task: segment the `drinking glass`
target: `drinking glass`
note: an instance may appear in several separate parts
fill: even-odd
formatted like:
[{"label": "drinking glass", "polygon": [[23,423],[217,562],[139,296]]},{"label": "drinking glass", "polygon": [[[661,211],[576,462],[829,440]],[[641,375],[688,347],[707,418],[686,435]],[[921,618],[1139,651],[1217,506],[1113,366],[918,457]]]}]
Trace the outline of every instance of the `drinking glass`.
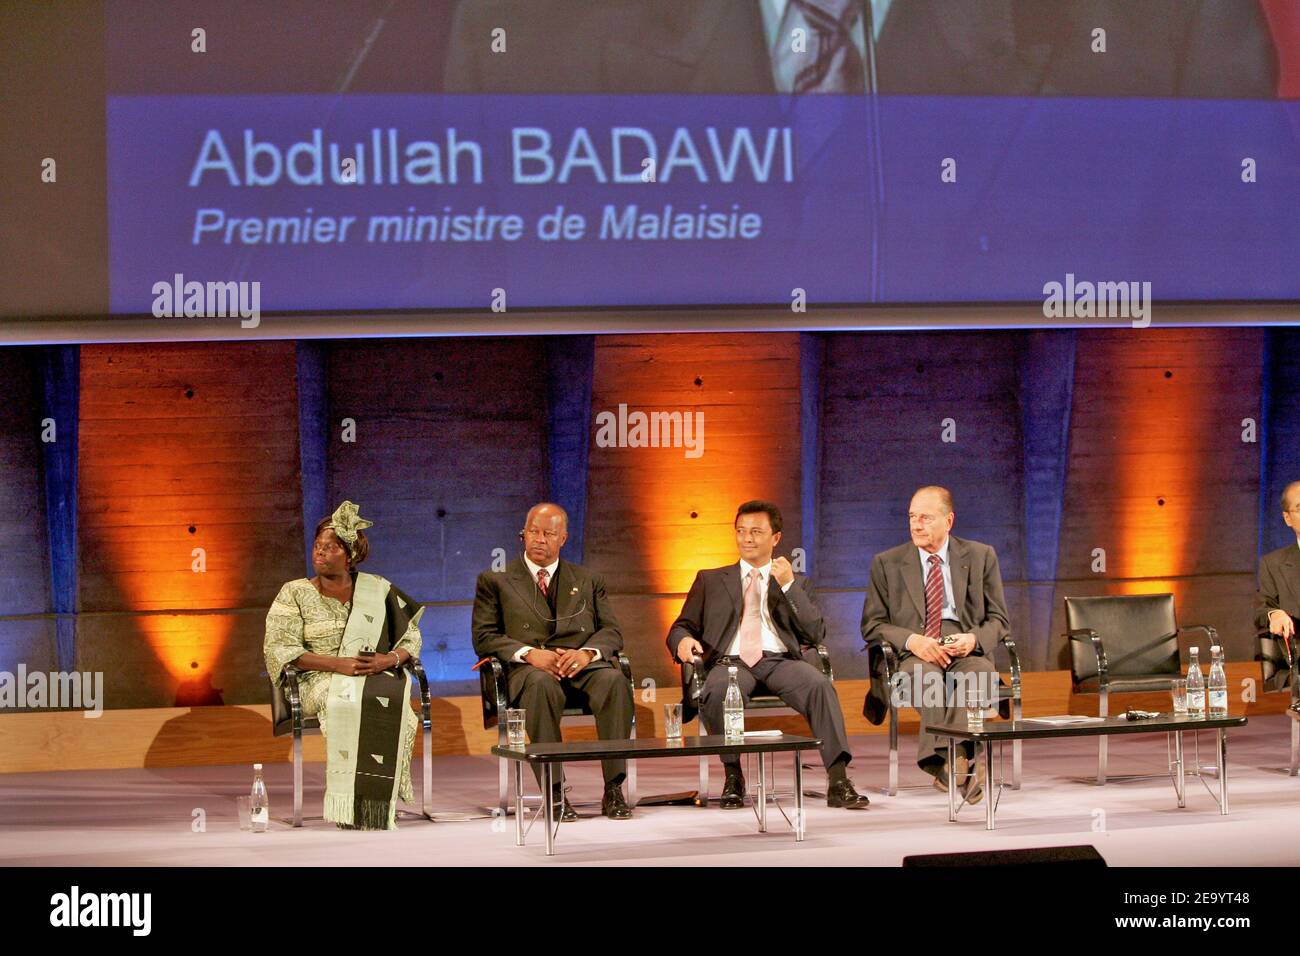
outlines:
[{"label": "drinking glass", "polygon": [[680,739],[682,735],[682,727],[683,707],[681,703],[663,704],[665,717],[665,736],[669,739]]},{"label": "drinking glass", "polygon": [[507,744],[512,749],[524,749],[526,745],[525,728],[525,720],[526,710],[522,708],[511,708],[506,711]]},{"label": "drinking glass", "polygon": [[1187,681],[1184,679],[1174,679],[1171,683],[1171,690],[1175,715],[1186,716],[1188,709],[1188,704]]},{"label": "drinking glass", "polygon": [[984,691],[979,689],[972,689],[967,691],[966,697],[967,713],[967,729],[975,731],[983,730],[985,711],[987,704]]}]

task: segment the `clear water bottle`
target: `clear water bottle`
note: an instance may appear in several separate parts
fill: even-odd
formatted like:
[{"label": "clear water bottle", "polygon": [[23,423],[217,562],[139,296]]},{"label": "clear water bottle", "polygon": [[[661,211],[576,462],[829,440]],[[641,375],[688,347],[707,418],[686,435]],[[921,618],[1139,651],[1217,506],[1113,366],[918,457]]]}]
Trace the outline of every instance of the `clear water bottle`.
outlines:
[{"label": "clear water bottle", "polygon": [[258,763],[254,765],[254,779],[251,791],[250,802],[250,830],[255,833],[267,831],[269,822],[269,801],[266,787],[264,782],[262,764]]},{"label": "clear water bottle", "polygon": [[1207,683],[1208,691],[1209,716],[1215,718],[1228,716],[1228,695],[1226,675],[1222,657],[1222,651],[1220,645],[1211,646],[1212,662]]},{"label": "clear water bottle", "polygon": [[724,730],[725,736],[729,742],[739,742],[744,740],[744,710],[743,699],[738,685],[737,666],[728,666],[728,687],[724,701]]},{"label": "clear water bottle", "polygon": [[1206,699],[1204,678],[1200,669],[1198,659],[1198,647],[1190,647],[1190,660],[1187,675],[1187,701],[1188,716],[1192,718],[1203,718],[1205,714]]}]

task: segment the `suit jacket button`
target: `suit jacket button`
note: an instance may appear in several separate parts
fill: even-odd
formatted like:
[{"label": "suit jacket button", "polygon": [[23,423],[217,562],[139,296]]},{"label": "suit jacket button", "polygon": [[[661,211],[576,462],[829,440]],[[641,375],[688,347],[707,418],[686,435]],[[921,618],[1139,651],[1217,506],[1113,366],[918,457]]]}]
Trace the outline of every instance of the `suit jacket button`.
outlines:
[{"label": "suit jacket button", "polygon": [[586,627],[585,629],[585,626],[580,628],[580,632],[581,632],[585,633]]}]

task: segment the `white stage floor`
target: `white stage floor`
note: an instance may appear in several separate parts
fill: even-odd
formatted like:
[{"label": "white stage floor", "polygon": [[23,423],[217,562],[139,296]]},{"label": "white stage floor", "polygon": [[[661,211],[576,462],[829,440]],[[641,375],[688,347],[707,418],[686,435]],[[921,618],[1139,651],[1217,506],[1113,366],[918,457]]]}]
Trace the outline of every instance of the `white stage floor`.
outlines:
[{"label": "white stage floor", "polygon": [[[411,865],[898,865],[905,855],[1091,843],[1111,865],[1199,866],[1300,865],[1300,840],[1294,838],[1300,780],[1284,774],[1289,754],[1288,717],[1268,715],[1228,734],[1230,816],[1223,816],[1201,782],[1189,777],[1186,809],[1179,809],[1168,777],[1111,783],[1101,789],[1084,781],[1096,766],[1096,739],[1026,742],[1023,788],[1003,793],[997,816],[998,830],[985,831],[983,804],[964,808],[957,824],[947,822],[947,797],[931,787],[878,796],[886,772],[886,737],[856,737],[852,778],[873,802],[865,812],[833,809],[809,798],[806,841],[797,845],[779,812],[769,810],[769,833],[758,834],[754,812],[686,807],[640,807],[630,821],[615,822],[594,815],[560,826],[555,858],[545,858],[541,823],[532,828],[526,847],[515,847],[513,819],[439,823],[402,818],[399,832],[343,832],[317,818],[298,830],[276,823],[266,835],[239,831],[234,800],[251,785],[251,767],[202,767],[0,775],[0,863],[7,865],[107,866],[404,864]],[[496,760],[488,757],[444,757],[434,761],[434,810],[467,811],[496,798]],[[1151,773],[1165,766],[1164,736],[1111,738],[1110,773]],[[642,795],[694,789],[699,774],[694,760],[671,758],[640,763]],[[279,764],[267,767],[273,817],[287,816],[291,809],[291,767]],[[595,801],[600,793],[598,764],[575,764],[568,769],[573,802]],[[323,764],[306,766],[305,814],[321,813]],[[913,764],[915,737],[903,737],[900,749],[903,786],[929,781]],[[1213,764],[1213,732],[1202,733],[1201,763]],[[789,758],[778,760],[778,786],[790,786]],[[822,789],[825,776],[809,770],[805,786]],[[722,775],[716,764],[712,777],[715,799]],[[201,811],[205,828],[195,833],[196,811]]]}]

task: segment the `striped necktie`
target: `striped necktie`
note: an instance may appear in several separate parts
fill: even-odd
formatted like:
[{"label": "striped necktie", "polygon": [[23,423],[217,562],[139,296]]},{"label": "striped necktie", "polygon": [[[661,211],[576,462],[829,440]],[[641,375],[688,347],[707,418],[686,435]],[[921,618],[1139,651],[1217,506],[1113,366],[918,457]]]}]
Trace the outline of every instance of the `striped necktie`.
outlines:
[{"label": "striped necktie", "polygon": [[936,639],[941,636],[941,627],[944,586],[940,556],[931,554],[928,559],[929,567],[926,583],[926,605],[925,636]]},{"label": "striped necktie", "polygon": [[774,53],[779,73],[792,93],[862,93],[864,88],[864,67],[851,33],[855,21],[861,16],[863,0],[789,0],[782,18]]}]

